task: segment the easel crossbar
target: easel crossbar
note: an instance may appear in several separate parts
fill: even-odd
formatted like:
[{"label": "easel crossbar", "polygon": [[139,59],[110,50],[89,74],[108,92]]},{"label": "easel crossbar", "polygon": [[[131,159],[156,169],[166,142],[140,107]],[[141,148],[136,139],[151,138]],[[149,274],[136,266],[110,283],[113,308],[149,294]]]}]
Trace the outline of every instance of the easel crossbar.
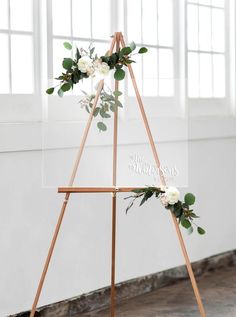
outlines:
[{"label": "easel crossbar", "polygon": [[58,189],[58,193],[106,193],[123,192],[131,192],[134,190],[141,189],[144,187],[59,187]]}]

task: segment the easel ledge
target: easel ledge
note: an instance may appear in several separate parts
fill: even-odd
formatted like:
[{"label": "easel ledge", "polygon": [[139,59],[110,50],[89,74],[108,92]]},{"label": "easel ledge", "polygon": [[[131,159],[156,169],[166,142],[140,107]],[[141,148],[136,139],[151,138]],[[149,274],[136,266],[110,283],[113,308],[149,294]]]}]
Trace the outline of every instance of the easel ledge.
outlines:
[{"label": "easel ledge", "polygon": [[134,190],[141,189],[145,187],[113,187],[115,186],[109,187],[74,187],[68,186],[66,187],[59,187],[58,189],[58,193],[106,193],[125,192],[131,192]]}]

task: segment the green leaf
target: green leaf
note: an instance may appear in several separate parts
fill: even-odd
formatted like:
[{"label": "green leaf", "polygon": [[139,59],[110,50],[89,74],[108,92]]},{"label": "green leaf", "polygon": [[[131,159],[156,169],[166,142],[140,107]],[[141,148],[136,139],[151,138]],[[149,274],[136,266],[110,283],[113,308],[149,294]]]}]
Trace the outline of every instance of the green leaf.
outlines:
[{"label": "green leaf", "polygon": [[190,221],[185,218],[182,218],[181,221],[182,226],[187,229],[191,227],[191,225]]},{"label": "green leaf", "polygon": [[100,109],[98,106],[94,111],[93,115],[95,118],[98,114]]},{"label": "green leaf", "polygon": [[133,41],[130,43],[130,47],[132,51],[134,51],[136,47],[136,45]]},{"label": "green leaf", "polygon": [[185,203],[188,205],[193,205],[195,202],[195,196],[191,193],[187,193],[184,198]]},{"label": "green leaf", "polygon": [[200,217],[196,215],[196,214],[192,212],[190,215],[192,218],[200,218]]},{"label": "green leaf", "polygon": [[68,70],[71,69],[71,68],[73,64],[73,60],[70,58],[64,58],[63,63],[62,64],[64,69]]},{"label": "green leaf", "polygon": [[102,122],[99,122],[98,121],[97,126],[100,131],[106,131],[107,130],[107,126]]},{"label": "green leaf", "polygon": [[141,207],[144,203],[145,202],[151,197],[152,197],[153,193],[154,192],[148,191],[147,191],[144,196],[142,200],[141,201],[140,205]]},{"label": "green leaf", "polygon": [[200,235],[204,235],[206,233],[204,229],[200,227],[197,227],[197,230]]},{"label": "green leaf", "polygon": [[63,90],[60,88],[58,91],[58,95],[61,97],[63,97]]},{"label": "green leaf", "polygon": [[125,75],[125,71],[122,69],[116,69],[116,70],[114,74],[114,78],[119,81],[124,79]]},{"label": "green leaf", "polygon": [[64,42],[63,44],[66,49],[71,50],[72,49],[72,45],[68,42]]},{"label": "green leaf", "polygon": [[130,47],[125,47],[123,48],[122,48],[119,54],[120,57],[123,57],[125,55],[129,55],[132,51]]},{"label": "green leaf", "polygon": [[71,84],[69,83],[65,83],[61,86],[61,90],[64,92],[69,91],[71,88]]},{"label": "green leaf", "polygon": [[118,97],[122,95],[122,92],[117,90],[113,92],[113,95],[116,97]]},{"label": "green leaf", "polygon": [[46,93],[50,95],[53,94],[54,90],[53,86],[52,88],[48,88],[46,91]]},{"label": "green leaf", "polygon": [[146,47],[141,47],[138,52],[140,54],[146,53],[148,50]]}]

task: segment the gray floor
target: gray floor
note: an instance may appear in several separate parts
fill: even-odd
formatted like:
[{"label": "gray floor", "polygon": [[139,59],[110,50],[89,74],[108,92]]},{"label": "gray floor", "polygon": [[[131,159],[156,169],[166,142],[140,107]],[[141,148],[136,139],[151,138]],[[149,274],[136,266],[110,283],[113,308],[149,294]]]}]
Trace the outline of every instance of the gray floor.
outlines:
[{"label": "gray floor", "polygon": [[[153,292],[124,302],[117,307],[116,312],[116,317],[162,317],[194,317],[200,316],[192,289],[189,281],[183,281],[174,285],[163,288]],[[236,317],[236,267],[232,267],[224,270],[212,272],[197,279],[201,295],[203,299],[207,317]],[[98,311],[80,315],[79,317],[109,317],[109,310],[99,311]]]}]

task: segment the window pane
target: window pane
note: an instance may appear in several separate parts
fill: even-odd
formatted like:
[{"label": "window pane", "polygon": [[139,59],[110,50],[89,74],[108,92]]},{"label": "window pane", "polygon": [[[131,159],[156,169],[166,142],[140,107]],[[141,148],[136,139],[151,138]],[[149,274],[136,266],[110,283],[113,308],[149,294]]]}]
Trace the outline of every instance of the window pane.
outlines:
[{"label": "window pane", "polygon": [[158,78],[157,69],[157,49],[149,48],[148,55],[143,57],[143,95],[146,96],[157,96],[157,89],[158,85],[157,76]]},{"label": "window pane", "polygon": [[[71,24],[70,5],[70,1],[66,0],[52,0],[52,10],[53,30],[53,34],[56,35],[61,35],[70,36],[71,34]],[[82,15],[80,11],[77,12],[78,16]],[[20,0],[15,0],[18,1]]]},{"label": "window pane", "polygon": [[200,97],[212,97],[212,55],[210,54],[201,54],[199,55],[200,59]]},{"label": "window pane", "polygon": [[211,5],[211,0],[199,0],[199,4],[207,5]]},{"label": "window pane", "polygon": [[12,93],[33,93],[34,88],[33,65],[33,56],[32,37],[25,35],[11,35],[11,56],[12,78]]},{"label": "window pane", "polygon": [[200,50],[211,50],[211,9],[207,7],[199,7],[199,46]]},{"label": "window pane", "polygon": [[[90,7],[90,1],[78,0],[73,0],[72,5],[72,11],[73,31],[73,36],[78,37],[85,37],[90,38],[91,36],[91,28]],[[78,14],[82,9],[83,13],[84,14]]]},{"label": "window pane", "polygon": [[111,36],[110,19],[111,14],[110,13],[110,0],[103,0],[102,3],[102,8],[101,5],[101,1],[99,0],[92,0],[92,34],[93,38],[103,39],[107,39]]},{"label": "window pane", "polygon": [[173,51],[168,49],[159,49],[159,95],[162,96],[172,96],[173,94]]},{"label": "window pane", "polygon": [[[143,29],[143,43],[147,44],[151,44],[153,45],[157,44],[157,1],[155,0],[151,0],[147,1],[143,1],[142,3],[143,13],[143,19],[142,23]],[[149,22],[152,21],[152,23]]]},{"label": "window pane", "polygon": [[225,97],[225,58],[223,55],[215,54],[213,56],[213,93],[214,97]]},{"label": "window pane", "polygon": [[213,51],[218,51],[223,52],[224,50],[224,39],[225,41],[224,34],[224,11],[221,9],[212,9],[212,45]]},{"label": "window pane", "polygon": [[1,45],[0,56],[0,67],[1,71],[0,82],[0,93],[9,93],[9,60],[8,41],[8,36],[4,34],[0,34],[0,41]]},{"label": "window pane", "polygon": [[212,6],[221,7],[222,7],[223,9],[224,5],[225,0],[212,0]]},{"label": "window pane", "polygon": [[191,49],[198,49],[198,7],[195,5],[188,5],[188,23],[187,27],[188,35],[188,48]]},{"label": "window pane", "polygon": [[16,0],[10,0],[11,23],[11,27],[14,31],[15,30],[32,31],[32,19],[33,11],[32,4],[32,0],[20,0],[22,1]]},{"label": "window pane", "polygon": [[172,0],[159,0],[158,3],[158,33],[159,45],[168,46],[172,46],[173,44],[173,5]]},{"label": "window pane", "polygon": [[128,41],[134,41],[137,43],[141,43],[141,0],[128,0],[127,3],[127,29]]},{"label": "window pane", "polygon": [[198,53],[188,53],[188,95],[190,98],[194,98],[199,97],[199,57]]},{"label": "window pane", "polygon": [[1,0],[0,5],[0,29],[7,29],[8,27],[8,0]]}]

